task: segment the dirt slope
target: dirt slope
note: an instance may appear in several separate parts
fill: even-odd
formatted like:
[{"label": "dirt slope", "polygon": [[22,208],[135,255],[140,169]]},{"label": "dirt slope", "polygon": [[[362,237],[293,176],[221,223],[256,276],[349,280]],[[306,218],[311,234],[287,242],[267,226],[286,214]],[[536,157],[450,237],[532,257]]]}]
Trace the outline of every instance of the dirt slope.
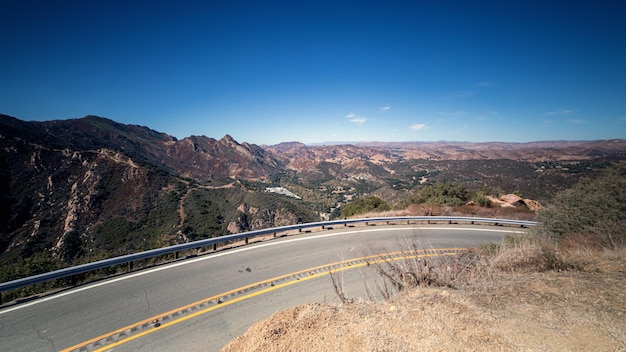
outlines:
[{"label": "dirt slope", "polygon": [[609,258],[585,265],[581,270],[520,273],[492,273],[459,289],[419,288],[398,295],[389,302],[361,302],[341,305],[321,304],[304,305],[278,313],[254,325],[242,336],[232,341],[222,351],[297,351],[301,352],[330,351],[626,351],[626,262],[624,254],[617,258]]}]

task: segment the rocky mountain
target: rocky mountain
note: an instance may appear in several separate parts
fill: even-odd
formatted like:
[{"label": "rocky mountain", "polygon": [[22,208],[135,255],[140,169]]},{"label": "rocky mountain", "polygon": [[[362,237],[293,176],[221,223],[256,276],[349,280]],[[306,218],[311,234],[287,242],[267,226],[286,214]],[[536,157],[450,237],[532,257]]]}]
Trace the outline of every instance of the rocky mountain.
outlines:
[{"label": "rocky mountain", "polygon": [[604,140],[600,141],[554,141],[523,143],[509,143],[497,142],[485,143],[451,142],[363,143],[353,145],[331,145],[309,146],[299,143],[285,143],[266,147],[287,169],[295,173],[297,181],[309,187],[342,188],[358,188],[375,193],[392,203],[417,187],[437,181],[460,183],[470,188],[493,187],[505,193],[520,192],[531,198],[546,202],[558,192],[571,186],[581,177],[590,176],[612,162],[626,160],[626,140]]},{"label": "rocky mountain", "polygon": [[[320,220],[340,204],[364,195],[376,195],[394,207],[420,188],[436,182],[454,182],[473,189],[488,187],[496,194],[516,193],[545,203],[558,191],[567,188],[582,177],[593,175],[612,163],[626,161],[626,141],[507,143],[374,143],[308,146],[296,141],[266,147],[237,141],[228,135],[218,140],[203,136],[191,136],[180,140],[147,127],[121,124],[106,118],[92,116],[76,119],[41,122],[28,122],[0,114],[0,263],[15,263],[26,258],[43,257],[75,263],[166,245],[266,227]],[[284,192],[275,192],[276,186],[285,188]]]},{"label": "rocky mountain", "polygon": [[[78,119],[43,122],[26,122],[4,115],[0,115],[0,262],[8,263],[38,255],[71,261],[80,258],[93,259],[202,238],[229,234],[229,229],[248,230],[303,221],[316,221],[319,217],[310,207],[265,192],[251,192],[240,180],[265,180],[280,172],[282,165],[262,148],[248,143],[239,144],[228,135],[219,140],[196,135],[181,140],[145,127],[120,124],[108,119],[92,116]],[[236,209],[243,204],[268,210],[245,214]]]},{"label": "rocky mountain", "polygon": [[45,122],[24,122],[2,114],[0,118],[3,136],[7,138],[6,143],[16,138],[28,141],[37,141],[41,146],[54,150],[94,150],[107,149],[122,153],[134,160],[157,165],[183,176],[204,179],[210,179],[219,177],[236,178],[266,178],[281,169],[276,161],[268,157],[262,148],[247,143],[239,144],[229,135],[217,140],[203,136],[193,136],[180,140],[166,134],[154,131],[146,127],[120,124],[105,118],[90,116],[81,119],[61,120]]},{"label": "rocky mountain", "polygon": [[265,148],[276,153],[278,157],[286,160],[286,166],[295,170],[300,170],[321,162],[328,162],[345,163],[357,159],[380,165],[412,160],[460,161],[465,160],[493,160],[497,159],[530,162],[550,162],[584,160],[596,159],[605,156],[625,155],[626,149],[626,140],[616,140],[584,141],[546,141],[522,143],[487,142],[482,143],[462,142],[380,142],[310,146],[295,142],[283,143]]}]

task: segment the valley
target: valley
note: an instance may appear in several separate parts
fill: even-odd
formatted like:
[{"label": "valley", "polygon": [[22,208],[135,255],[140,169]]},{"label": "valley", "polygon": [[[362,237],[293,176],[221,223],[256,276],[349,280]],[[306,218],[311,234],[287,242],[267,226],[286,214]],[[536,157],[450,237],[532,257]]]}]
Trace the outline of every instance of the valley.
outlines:
[{"label": "valley", "polygon": [[[503,143],[427,142],[342,144],[310,146],[296,142],[260,146],[238,141],[227,135],[218,140],[203,136],[191,136],[180,140],[144,126],[126,125],[101,117],[89,116],[83,118],[42,122],[28,122],[0,114],[0,190],[0,262],[3,268],[0,279],[4,281],[49,270],[143,250],[249,230],[343,217],[342,208],[361,199],[377,199],[394,212],[441,213],[498,214],[505,210],[497,204],[503,195],[514,194],[545,205],[559,192],[570,187],[583,178],[593,178],[608,167],[626,161],[626,140],[586,141],[552,141],[525,143]],[[453,185],[459,189],[459,197],[452,203],[440,202],[424,196],[426,190],[440,188],[445,194],[447,185]],[[536,213],[526,207],[515,206],[507,213],[526,218],[536,218]]]}]

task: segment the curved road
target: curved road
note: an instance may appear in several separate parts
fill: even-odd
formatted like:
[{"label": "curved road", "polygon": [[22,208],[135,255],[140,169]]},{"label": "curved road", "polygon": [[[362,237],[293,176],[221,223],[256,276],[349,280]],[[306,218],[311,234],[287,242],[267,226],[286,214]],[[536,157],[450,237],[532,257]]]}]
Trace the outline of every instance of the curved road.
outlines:
[{"label": "curved road", "polygon": [[[40,299],[0,310],[0,348],[5,351],[60,351],[136,323],[214,296],[254,283],[310,268],[368,255],[402,250],[414,243],[423,249],[475,247],[481,243],[498,242],[507,234],[520,231],[514,228],[487,226],[464,226],[458,225],[410,226],[394,225],[335,229],[316,233],[295,235],[257,243],[153,268],[76,288]],[[234,303],[215,304],[213,310],[170,326],[155,329],[153,324],[146,328],[145,335],[117,346],[102,350],[129,351],[143,350],[150,351],[217,351],[233,338],[244,333],[249,326],[279,310],[310,302],[337,302],[328,274],[285,286],[277,285],[256,296],[241,294],[247,299]],[[373,274],[364,268],[341,272],[350,296],[363,296],[365,291],[363,282]]]}]

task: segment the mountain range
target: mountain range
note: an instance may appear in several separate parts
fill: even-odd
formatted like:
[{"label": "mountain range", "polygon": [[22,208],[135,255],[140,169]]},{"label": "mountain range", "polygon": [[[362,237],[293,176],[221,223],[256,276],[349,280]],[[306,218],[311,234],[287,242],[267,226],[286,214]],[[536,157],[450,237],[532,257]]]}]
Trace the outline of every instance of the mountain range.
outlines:
[{"label": "mountain range", "polygon": [[[546,203],[559,191],[571,186],[582,177],[591,177],[613,163],[626,161],[626,140],[581,141],[551,141],[527,143],[508,143],[428,142],[339,144],[310,146],[295,141],[268,146],[236,142],[229,134],[218,140],[204,136],[191,136],[180,140],[147,127],[122,124],[98,116],[42,122],[28,122],[6,115],[0,115],[0,263],[9,264],[33,257],[44,257],[71,263],[90,261],[135,251],[236,232],[324,219],[339,205],[364,195],[375,195],[394,206],[400,206],[406,197],[419,188],[437,182],[455,182],[470,188],[488,187],[506,193],[518,192]],[[284,187],[290,192],[274,193],[272,187]]]}]

